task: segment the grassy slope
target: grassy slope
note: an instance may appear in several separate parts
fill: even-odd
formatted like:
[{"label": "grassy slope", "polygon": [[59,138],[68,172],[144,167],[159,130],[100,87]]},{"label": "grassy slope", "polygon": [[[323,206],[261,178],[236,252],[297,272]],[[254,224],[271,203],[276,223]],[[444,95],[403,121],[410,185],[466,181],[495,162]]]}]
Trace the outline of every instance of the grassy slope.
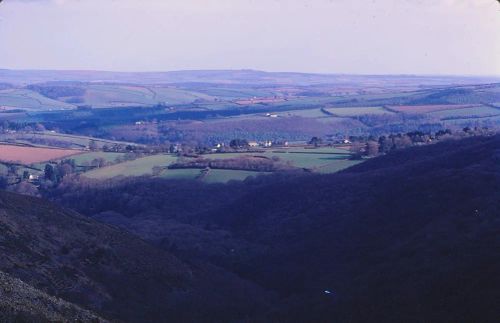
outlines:
[{"label": "grassy slope", "polygon": [[35,92],[30,90],[22,89],[10,89],[0,91],[0,106],[6,106],[21,109],[34,110],[38,111],[42,110],[71,109],[75,107],[70,104],[50,99]]},{"label": "grassy slope", "polygon": [[477,107],[461,109],[453,109],[436,112],[431,113],[430,115],[440,118],[458,118],[477,117],[481,117],[496,116],[500,115],[500,109],[497,109],[485,106],[479,106]]},{"label": "grassy slope", "polygon": [[[60,142],[68,145],[68,147],[75,148],[82,148],[88,146],[91,140],[95,141],[96,145],[101,148],[105,145],[110,146],[114,144],[131,145],[137,145],[133,143],[110,140],[85,136],[72,135],[59,133],[43,132],[32,132],[28,133],[16,133],[0,134],[0,141],[13,141],[21,143],[31,143],[38,140],[44,140]],[[34,146],[44,146],[42,145],[34,144]]]},{"label": "grassy slope", "polygon": [[88,86],[85,96],[83,98],[85,103],[97,108],[108,107],[133,106],[151,106],[163,103],[173,105],[193,103],[197,99],[213,101],[213,97],[200,93],[168,87],[150,86],[116,85],[102,85],[92,85]]},{"label": "grassy slope", "polygon": [[211,169],[208,173],[203,179],[204,182],[209,183],[224,183],[228,182],[232,180],[236,180],[240,181],[245,179],[250,176],[255,176],[268,174],[269,173],[259,172],[245,171],[231,170]]},{"label": "grassy slope", "polygon": [[345,108],[338,107],[334,108],[327,108],[326,110],[330,113],[337,116],[345,117],[349,117],[362,115],[381,114],[393,114],[393,113],[381,107],[359,107]]},{"label": "grassy slope", "polygon": [[152,174],[152,168],[155,166],[165,167],[177,160],[177,157],[170,155],[153,155],[122,163],[98,169],[85,173],[85,176],[91,178],[101,178],[101,179],[114,177],[117,176],[135,176],[148,175]]}]

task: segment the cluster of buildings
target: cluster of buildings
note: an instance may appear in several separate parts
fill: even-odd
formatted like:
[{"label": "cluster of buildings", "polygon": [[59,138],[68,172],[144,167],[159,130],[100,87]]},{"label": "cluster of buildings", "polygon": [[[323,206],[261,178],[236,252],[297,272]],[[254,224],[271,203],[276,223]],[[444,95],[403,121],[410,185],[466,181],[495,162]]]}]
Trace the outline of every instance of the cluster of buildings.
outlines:
[{"label": "cluster of buildings", "polygon": [[[289,144],[288,141],[277,141],[266,140],[262,141],[248,141],[248,147],[251,148],[261,148],[280,147],[288,147]],[[227,144],[223,143],[217,143],[211,148],[212,152],[223,151]]]},{"label": "cluster of buildings", "polygon": [[267,148],[273,146],[273,142],[269,140],[267,140],[265,141],[260,142],[254,141],[249,141],[248,143],[249,147],[253,148],[260,147],[265,147]]}]

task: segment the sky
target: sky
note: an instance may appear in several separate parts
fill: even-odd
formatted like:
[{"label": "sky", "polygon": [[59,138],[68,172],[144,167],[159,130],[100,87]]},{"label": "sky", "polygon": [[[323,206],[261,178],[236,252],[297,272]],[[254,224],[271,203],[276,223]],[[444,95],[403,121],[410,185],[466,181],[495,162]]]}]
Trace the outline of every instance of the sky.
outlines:
[{"label": "sky", "polygon": [[500,3],[495,0],[138,0],[4,0],[0,5],[0,68],[19,69],[54,69],[128,71],[156,71],[214,69],[247,69],[323,73],[394,74],[500,75]]}]

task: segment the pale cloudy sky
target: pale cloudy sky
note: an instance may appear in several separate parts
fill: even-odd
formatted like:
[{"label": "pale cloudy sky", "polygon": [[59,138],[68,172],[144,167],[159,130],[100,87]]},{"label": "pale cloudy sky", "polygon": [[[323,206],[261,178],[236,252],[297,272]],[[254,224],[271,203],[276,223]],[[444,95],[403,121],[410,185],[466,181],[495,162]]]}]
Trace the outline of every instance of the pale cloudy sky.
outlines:
[{"label": "pale cloudy sky", "polygon": [[335,73],[382,74],[441,74],[500,75],[500,4],[495,0],[4,0],[0,5],[0,68],[31,69],[90,69],[124,71],[157,71],[191,69],[235,69],[248,68],[272,71],[291,71]]}]

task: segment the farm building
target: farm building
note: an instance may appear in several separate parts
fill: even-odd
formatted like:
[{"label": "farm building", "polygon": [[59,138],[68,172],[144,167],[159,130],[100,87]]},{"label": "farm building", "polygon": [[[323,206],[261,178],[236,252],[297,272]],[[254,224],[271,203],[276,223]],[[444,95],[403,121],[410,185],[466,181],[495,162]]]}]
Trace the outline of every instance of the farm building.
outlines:
[{"label": "farm building", "polygon": [[264,141],[262,145],[265,147],[271,147],[273,145],[272,141],[268,140],[269,141]]}]

